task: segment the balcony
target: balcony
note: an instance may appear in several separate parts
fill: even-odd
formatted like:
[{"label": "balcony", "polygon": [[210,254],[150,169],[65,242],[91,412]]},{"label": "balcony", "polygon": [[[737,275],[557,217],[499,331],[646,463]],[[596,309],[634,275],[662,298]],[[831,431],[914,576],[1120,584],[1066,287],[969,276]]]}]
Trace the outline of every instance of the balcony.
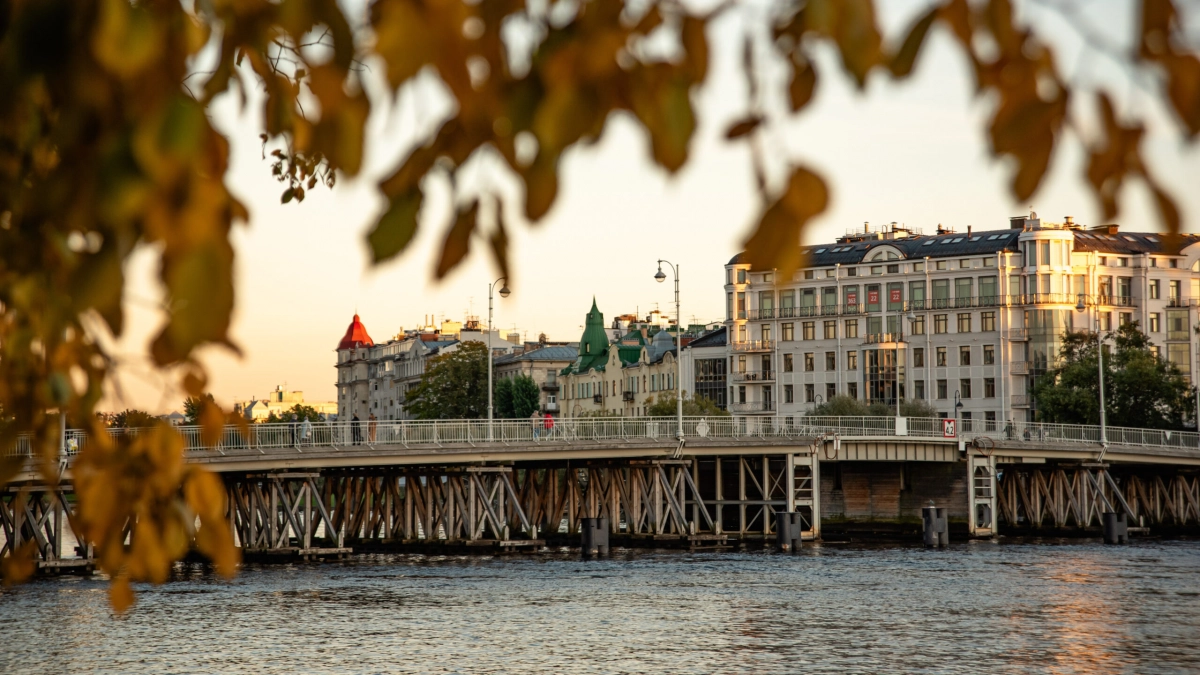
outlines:
[{"label": "balcony", "polygon": [[[1008,296],[1011,304],[1016,305],[1068,304],[1075,305],[1078,301],[1079,295],[1071,293],[1029,293],[1025,294]],[[1088,300],[1085,295],[1085,303]]]},{"label": "balcony", "polygon": [[731,344],[734,352],[755,352],[772,351],[774,348],[774,341],[770,340],[755,340],[757,341],[735,342]]},{"label": "balcony", "polygon": [[736,372],[731,375],[734,382],[773,382],[775,379],[773,370],[760,370],[756,371]]},{"label": "balcony", "polygon": [[540,388],[544,391],[549,392],[558,392],[560,388],[556,381],[551,380],[542,383]]},{"label": "balcony", "polygon": [[635,399],[635,394],[632,390],[622,392],[622,400],[626,402],[633,402]]},{"label": "balcony", "polygon": [[560,409],[558,402],[547,402],[543,407],[543,412],[558,413]]},{"label": "balcony", "polygon": [[1166,336],[1166,341],[1189,341],[1190,337],[1187,330],[1168,330]]},{"label": "balcony", "polygon": [[1021,375],[1028,374],[1031,370],[1031,363],[1027,361],[1015,361],[1011,363],[1011,373]]},{"label": "balcony", "polygon": [[766,413],[773,412],[775,408],[773,401],[758,401],[756,402],[734,403],[729,404],[728,408],[731,413]]},{"label": "balcony", "polygon": [[1173,297],[1168,299],[1167,306],[1172,308],[1195,307],[1200,305],[1200,299],[1192,298],[1194,299],[1184,299]]},{"label": "balcony", "polygon": [[1011,395],[1011,403],[1012,407],[1029,407],[1032,401],[1032,397],[1026,394],[1024,395]]}]

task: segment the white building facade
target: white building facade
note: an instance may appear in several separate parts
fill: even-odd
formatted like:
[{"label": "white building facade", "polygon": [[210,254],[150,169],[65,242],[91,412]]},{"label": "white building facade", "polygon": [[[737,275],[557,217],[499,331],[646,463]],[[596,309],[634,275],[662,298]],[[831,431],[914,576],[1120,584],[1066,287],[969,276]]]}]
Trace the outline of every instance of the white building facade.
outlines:
[{"label": "white building facade", "polygon": [[1189,234],[1171,242],[1160,234],[1122,233],[1116,226],[1085,229],[1070,221],[1049,224],[1032,215],[1010,219],[1010,229],[924,236],[899,227],[849,234],[833,244],[803,247],[808,265],[787,279],[777,278],[774,271],[753,269],[737,255],[726,265],[726,310],[729,410],[736,415],[801,415],[837,394],[895,406],[898,400],[924,399],[945,417],[958,417],[990,426],[1006,420],[1032,420],[1037,416],[1032,384],[1056,361],[1063,331],[1100,328],[1104,333],[1136,320],[1165,357],[1194,379],[1198,376],[1194,330],[1200,298],[1200,239]]}]

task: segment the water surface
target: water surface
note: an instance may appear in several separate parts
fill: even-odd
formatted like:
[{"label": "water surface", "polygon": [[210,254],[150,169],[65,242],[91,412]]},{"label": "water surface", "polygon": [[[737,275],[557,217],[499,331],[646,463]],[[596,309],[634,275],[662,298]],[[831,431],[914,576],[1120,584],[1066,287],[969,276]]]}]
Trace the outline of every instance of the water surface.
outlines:
[{"label": "water surface", "polygon": [[245,568],[233,583],[218,580],[199,567],[181,568],[178,578],[162,586],[140,588],[137,606],[125,617],[114,617],[107,603],[104,579],[51,579],[0,592],[0,673],[90,672],[95,673],[749,673],[1027,673],[1200,673],[1200,541],[1139,541],[1128,547],[1107,547],[1095,541],[966,542],[938,552],[910,546],[808,546],[799,554],[747,553],[619,552],[610,559],[584,562],[567,553],[486,558],[409,556],[361,557],[345,562]]}]

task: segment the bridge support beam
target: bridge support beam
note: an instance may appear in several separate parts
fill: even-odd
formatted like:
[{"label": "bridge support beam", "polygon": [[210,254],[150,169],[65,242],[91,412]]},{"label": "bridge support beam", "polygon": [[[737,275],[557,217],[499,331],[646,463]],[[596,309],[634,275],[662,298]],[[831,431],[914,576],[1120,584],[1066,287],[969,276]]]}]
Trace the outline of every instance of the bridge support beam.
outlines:
[{"label": "bridge support beam", "polygon": [[821,535],[820,480],[819,457],[814,453],[789,455],[787,484],[789,488],[787,511],[800,513],[801,521],[801,539],[806,540],[819,540]]},{"label": "bridge support beam", "polygon": [[0,547],[0,557],[9,555],[28,545],[33,546],[33,558],[39,572],[54,573],[66,571],[90,573],[94,569],[93,550],[90,545],[76,545],[73,555],[64,553],[63,548],[68,527],[74,541],[81,541],[74,529],[73,515],[63,494],[71,490],[70,486],[60,484],[57,488],[41,485],[13,486],[0,493],[0,531],[4,537]]},{"label": "bridge support beam", "polygon": [[994,457],[981,455],[973,451],[968,455],[969,497],[969,533],[971,537],[993,537],[997,532],[997,499],[996,466]]}]

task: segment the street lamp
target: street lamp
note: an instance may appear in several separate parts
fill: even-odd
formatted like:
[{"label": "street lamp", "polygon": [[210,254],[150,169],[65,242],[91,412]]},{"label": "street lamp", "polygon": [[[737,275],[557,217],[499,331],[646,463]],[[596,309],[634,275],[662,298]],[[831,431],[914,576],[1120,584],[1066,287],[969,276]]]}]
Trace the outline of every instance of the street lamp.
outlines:
[{"label": "street lamp", "polygon": [[[1099,317],[1097,314],[1093,324],[1096,330],[1097,339],[1099,382],[1100,428],[1101,460],[1107,447],[1106,428],[1106,416],[1104,394],[1103,342],[1103,337],[1100,331]],[[1082,294],[1077,297],[1076,311],[1084,312],[1086,308],[1085,298]]]},{"label": "street lamp", "polygon": [[680,312],[679,281],[680,266],[659,258],[658,263],[658,269],[654,277],[657,282],[662,283],[667,278],[661,268],[664,262],[673,269],[675,284],[675,299],[677,328],[676,337],[676,360],[677,372],[676,377],[677,411],[677,437],[682,447],[684,439],[682,407],[682,378],[681,374],[682,354],[681,340],[682,336],[682,316]]},{"label": "street lamp", "polygon": [[963,407],[960,391],[956,389],[954,397],[955,402],[954,406],[955,426],[957,431],[961,431],[960,413]]},{"label": "street lamp", "polygon": [[492,337],[493,307],[493,288],[502,281],[506,282],[498,291],[502,298],[507,298],[511,292],[507,286],[505,277],[501,277],[489,284],[488,299],[488,331],[486,339],[486,354],[488,369],[488,383],[487,387],[488,395],[488,441],[494,441],[493,422],[493,370],[492,347],[491,343]]}]

